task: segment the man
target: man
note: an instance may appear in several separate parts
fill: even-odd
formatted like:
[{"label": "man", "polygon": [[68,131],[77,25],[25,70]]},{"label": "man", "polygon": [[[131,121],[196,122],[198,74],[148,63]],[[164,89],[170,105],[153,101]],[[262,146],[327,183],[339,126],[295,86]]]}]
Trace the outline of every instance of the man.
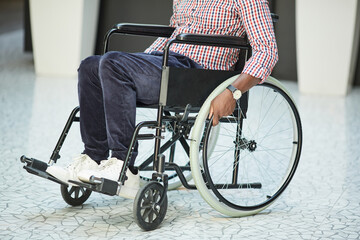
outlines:
[{"label": "man", "polygon": [[[133,134],[135,122],[136,101],[145,104],[156,104],[159,98],[162,58],[162,51],[168,39],[159,37],[144,53],[109,52],[102,56],[92,56],[84,60],[79,67],[79,100],[81,112],[80,126],[82,139],[85,147],[84,153],[65,169],[56,166],[48,167],[47,172],[63,181],[76,180],[88,181],[91,175],[107,178],[117,181],[121,169]],[[213,118],[213,124],[217,125],[221,117],[232,113],[236,103],[232,90],[239,90],[243,93],[255,85],[265,80],[269,75],[278,59],[276,42],[273,30],[272,21],[267,0],[173,0],[173,14],[170,20],[170,24],[175,30],[170,39],[181,33],[208,34],[217,34],[235,36],[247,35],[251,45],[253,54],[245,66],[241,75],[231,86],[212,101],[209,116]],[[177,44],[173,44],[170,49],[169,66],[187,68],[199,68],[221,70],[232,70],[238,59],[239,50],[226,48]],[[129,198],[134,198],[139,187],[139,175],[133,167],[134,161],[137,153],[135,152],[129,164],[128,178],[121,190],[120,195]],[[111,158],[108,158],[111,151]]]}]

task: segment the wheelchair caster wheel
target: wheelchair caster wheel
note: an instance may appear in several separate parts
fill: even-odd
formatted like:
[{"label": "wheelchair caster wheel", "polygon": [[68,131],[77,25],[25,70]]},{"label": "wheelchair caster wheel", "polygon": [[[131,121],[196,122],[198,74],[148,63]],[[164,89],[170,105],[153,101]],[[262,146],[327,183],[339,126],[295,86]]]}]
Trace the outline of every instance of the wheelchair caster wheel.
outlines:
[{"label": "wheelchair caster wheel", "polygon": [[[153,230],[157,228],[161,224],[166,214],[168,201],[167,203],[167,197],[163,185],[157,182],[149,182],[140,189],[135,198],[134,203],[134,211],[133,209],[134,218],[139,227],[146,231]],[[163,203],[159,204],[161,197],[165,194]]]},{"label": "wheelchair caster wheel", "polygon": [[69,205],[76,206],[82,205],[89,197],[90,196],[92,191],[83,187],[68,185],[70,186],[61,185],[61,194],[65,202],[69,204]]}]

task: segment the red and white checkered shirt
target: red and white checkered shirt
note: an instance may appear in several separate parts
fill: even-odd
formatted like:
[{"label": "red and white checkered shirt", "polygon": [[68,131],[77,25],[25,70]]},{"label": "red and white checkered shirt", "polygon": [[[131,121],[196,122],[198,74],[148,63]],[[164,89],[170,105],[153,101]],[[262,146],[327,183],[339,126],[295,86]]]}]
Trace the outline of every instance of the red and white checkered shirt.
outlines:
[{"label": "red and white checkered shirt", "polygon": [[[265,80],[270,74],[278,59],[277,46],[271,16],[269,9],[267,0],[173,0],[173,14],[170,20],[170,25],[176,28],[170,39],[174,38],[181,33],[206,34],[218,34],[243,37],[246,34],[252,47],[252,56],[245,65],[243,72],[260,79]],[[170,50],[188,57],[196,62],[206,69],[223,70],[232,70],[238,59],[240,50],[227,48],[182,44],[172,44]],[[168,39],[166,38],[159,38],[144,52],[162,51]]]}]

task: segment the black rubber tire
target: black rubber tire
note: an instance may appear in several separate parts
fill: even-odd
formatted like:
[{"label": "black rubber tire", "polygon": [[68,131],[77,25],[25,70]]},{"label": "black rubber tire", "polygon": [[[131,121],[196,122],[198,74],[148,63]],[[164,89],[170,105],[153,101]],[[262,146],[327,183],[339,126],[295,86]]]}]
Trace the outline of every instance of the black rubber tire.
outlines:
[{"label": "black rubber tire", "polygon": [[[285,180],[279,181],[279,185],[276,185],[276,191],[270,193],[264,198],[262,202],[251,203],[249,200],[246,205],[237,202],[232,198],[233,194],[224,195],[227,184],[228,186],[232,183],[226,184],[222,187],[215,186],[215,182],[213,180],[217,176],[212,175],[210,169],[206,151],[212,122],[209,121],[206,126],[207,131],[205,134],[204,148],[203,161],[204,170],[206,181],[214,195],[219,199],[219,203],[224,204],[235,210],[248,212],[255,211],[259,209],[264,209],[275,201],[287,187],[294,175],[299,162],[302,144],[302,129],[300,117],[295,104],[285,91],[279,87],[270,83],[266,82],[260,85],[259,85],[252,89],[265,89],[270,92],[270,91],[274,92],[275,98],[279,99],[282,98],[282,103],[287,103],[283,105],[288,107],[289,114],[294,116],[292,128],[296,129],[297,136],[296,139],[292,138],[285,142],[292,146],[293,151],[288,157],[290,160],[288,166],[289,171],[281,178]],[[273,134],[269,134],[272,136],[272,142],[280,142]],[[254,187],[255,191],[266,187],[263,183],[261,187]],[[266,173],[266,167],[263,167],[261,171]],[[235,125],[242,126],[244,124],[239,122]],[[260,161],[256,157],[257,163],[260,166]],[[244,191],[242,187],[239,187],[239,191]],[[271,152],[275,150],[272,150],[263,151],[264,152]],[[247,149],[242,151],[252,152]],[[242,145],[246,145],[241,141]],[[255,148],[253,153],[256,153]],[[253,168],[256,168],[254,163]],[[228,152],[228,148],[227,150],[223,152]],[[239,162],[244,161],[240,159]],[[222,126],[226,125],[225,122]],[[266,175],[270,177],[270,174]],[[248,186],[250,184],[244,184]],[[240,130],[241,133],[243,130]]]},{"label": "black rubber tire", "polygon": [[[204,137],[205,124],[209,124],[208,117],[211,101],[236,80],[238,76],[233,76],[218,86],[209,96],[201,108],[192,129],[190,152],[191,171],[197,189],[206,202],[216,210],[227,216],[238,217],[256,214],[271,205],[285,190],[295,173],[301,155],[302,137],[301,121],[295,104],[290,94],[282,84],[272,77],[268,77],[265,83],[257,85],[249,91],[249,95],[246,115],[241,112],[241,106],[232,116],[222,117],[220,135],[213,152],[216,154],[208,155],[206,139],[209,134]],[[200,145],[203,138],[205,142],[202,149]],[[239,120],[240,115],[246,122]]]},{"label": "black rubber tire", "polygon": [[136,196],[134,201],[133,212],[135,221],[139,227],[146,231],[154,230],[161,224],[166,214],[168,201],[166,195],[164,196],[164,200],[161,205],[157,205],[163,195],[166,194],[163,185],[157,182],[149,182],[140,189]]},{"label": "black rubber tire", "polygon": [[61,194],[65,202],[69,204],[69,205],[76,206],[82,205],[90,196],[92,192],[91,190],[82,187],[74,186],[68,185],[70,186],[61,185]]}]

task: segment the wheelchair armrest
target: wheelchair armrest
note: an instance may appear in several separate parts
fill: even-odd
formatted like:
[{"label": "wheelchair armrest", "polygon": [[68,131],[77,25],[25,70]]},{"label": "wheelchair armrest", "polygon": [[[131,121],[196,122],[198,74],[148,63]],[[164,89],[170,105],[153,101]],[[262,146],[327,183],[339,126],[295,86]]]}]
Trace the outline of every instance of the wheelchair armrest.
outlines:
[{"label": "wheelchair armrest", "polygon": [[250,46],[246,38],[237,37],[233,36],[221,35],[217,35],[197,34],[180,34],[176,36],[176,42],[182,43],[186,43],[190,44],[199,45],[217,46],[221,47],[240,48],[244,48],[248,49]]},{"label": "wheelchair armrest", "polygon": [[176,29],[173,27],[162,25],[142,24],[123,23],[119,23],[114,26],[113,29],[115,33],[129,34],[136,35],[148,36],[159,37],[170,37],[173,32]]},{"label": "wheelchair armrest", "polygon": [[278,22],[279,18],[279,15],[272,13],[271,14],[271,15],[273,23],[274,23]]},{"label": "wheelchair armrest", "polygon": [[164,37],[168,38],[171,36],[175,29],[174,27],[167,26],[163,25],[141,24],[124,23],[120,23],[118,24],[117,24],[112,28],[108,31],[104,39],[104,49],[103,53],[106,53],[108,50],[109,41],[110,37],[113,33],[127,34],[134,35],[146,36],[157,37]]}]

